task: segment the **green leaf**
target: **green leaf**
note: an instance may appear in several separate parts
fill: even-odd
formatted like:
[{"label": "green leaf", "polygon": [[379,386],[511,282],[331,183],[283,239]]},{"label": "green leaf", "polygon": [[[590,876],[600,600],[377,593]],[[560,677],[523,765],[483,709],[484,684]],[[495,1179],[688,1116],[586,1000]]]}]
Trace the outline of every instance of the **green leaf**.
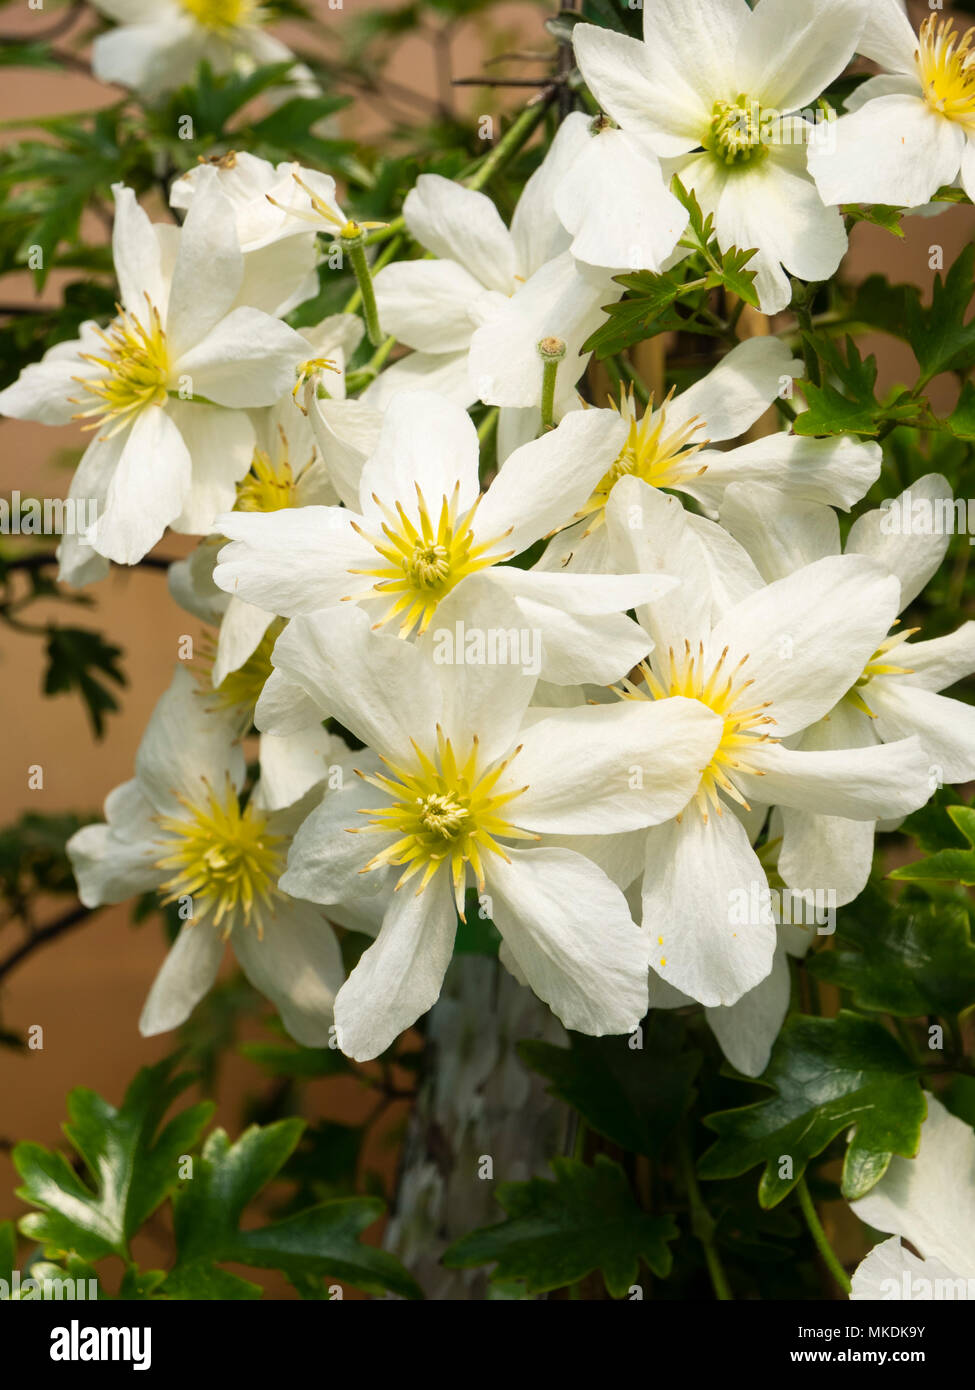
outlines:
[{"label": "green leaf", "polygon": [[16,1234],[14,1224],[10,1221],[2,1221],[0,1225],[0,1280],[5,1281],[9,1286],[16,1264]]},{"label": "green leaf", "polygon": [[904,207],[876,204],[874,205],[855,205],[845,206],[840,210],[852,223],[865,222],[878,226],[900,239],[904,239],[905,235],[900,223],[907,210]]},{"label": "green leaf", "polygon": [[757,253],[757,247],[745,250],[733,247],[722,253],[717,243],[714,228],[714,216],[711,212],[705,218],[693,188],[687,190],[675,174],[672,185],[674,194],[688,210],[690,217],[688,228],[679,244],[703,255],[712,272],[709,278],[709,287],[714,288],[723,285],[755,308],[759,308],[759,299],[755,284],[756,272],[745,270],[746,265]]},{"label": "green leaf", "polygon": [[975,809],[961,805],[953,805],[946,808],[948,816],[968,843],[968,847],[963,849],[953,847],[942,849],[925,859],[898,867],[889,875],[892,879],[914,881],[950,881],[968,886],[975,885]]},{"label": "green leaf", "polygon": [[306,1078],[330,1076],[348,1072],[351,1068],[348,1059],[338,1049],[305,1047],[281,1042],[251,1042],[241,1044],[239,1050],[245,1057],[263,1067],[273,1075],[279,1077]]},{"label": "green leaf", "polygon": [[806,436],[823,436],[850,432],[868,435],[877,435],[882,424],[890,420],[901,421],[915,418],[921,407],[918,402],[906,398],[907,393],[901,392],[883,404],[876,399],[877,362],[873,355],[863,360],[852,337],[846,338],[846,358],[841,354],[837,345],[828,339],[803,333],[803,338],[840,384],[836,386],[826,379],[820,387],[805,379],[801,385],[809,408],[797,416],[793,424],[794,432]]},{"label": "green leaf", "polygon": [[122,654],[121,648],[106,641],[97,631],[50,625],[48,629],[46,652],[48,663],[43,686],[45,696],[77,690],[86,706],[96,737],[103,737],[105,715],[118,709],[118,703],[102,676],[122,687],[127,682],[118,660]]},{"label": "green leaf", "polygon": [[947,370],[963,371],[975,364],[975,322],[965,322],[975,289],[975,243],[969,243],[960,254],[943,280],[940,274],[935,276],[930,307],[921,308],[919,299],[907,327],[907,336],[926,380]]},{"label": "green leaf", "polygon": [[529,1293],[539,1293],[570,1285],[599,1268],[610,1296],[621,1299],[638,1280],[641,1258],[659,1278],[666,1278],[673,1260],[666,1243],[679,1234],[673,1218],[648,1216],[635,1202],[622,1168],[604,1155],[597,1155],[592,1168],[573,1158],[553,1159],[554,1182],[539,1177],[523,1183],[512,1182],[499,1185],[496,1198],[509,1216],[502,1224],[477,1230],[452,1243],[442,1261],[449,1268],[465,1268],[496,1261],[492,1280],[523,1281]]},{"label": "green leaf", "polygon": [[593,1038],[569,1032],[569,1049],[538,1041],[522,1041],[517,1048],[524,1063],[553,1082],[549,1090],[580,1113],[594,1130],[629,1151],[656,1156],[664,1139],[671,1133],[693,1098],[693,1081],[701,1061],[699,1052],[683,1052],[684,1024],[678,1016],[656,1009],[643,1024],[642,1050],[630,1047],[628,1037]]},{"label": "green leaf", "polygon": [[795,1187],[809,1163],[841,1133],[853,1128],[843,1165],[842,1192],[849,1201],[864,1195],[883,1175],[894,1153],[911,1158],[917,1151],[926,1105],[913,1065],[893,1037],[878,1023],[844,1011],[835,1019],[796,1017],[785,1024],[760,1083],[773,1089],[777,1095],[748,1106],[711,1115],[704,1122],[720,1136],[699,1162],[700,1177],[712,1179],[734,1177],[763,1162],[765,1167],[759,1186],[759,1202],[765,1209],[775,1206]]},{"label": "green leaf", "polygon": [[975,383],[968,379],[964,384],[955,407],[951,414],[946,418],[945,422],[949,430],[959,437],[969,439],[975,438]]},{"label": "green leaf", "polygon": [[232,1145],[223,1129],[212,1131],[192,1175],[173,1196],[174,1228],[179,1257],[160,1291],[169,1298],[259,1298],[260,1287],[217,1267],[224,1262],[277,1269],[299,1288],[309,1279],[337,1278],[376,1295],[391,1291],[407,1298],[423,1297],[417,1285],[392,1255],[360,1243],[359,1234],[382,1215],[385,1205],[376,1198],[358,1197],[329,1200],[270,1225],[242,1230],[239,1221],[248,1203],[277,1175],[298,1144],[304,1125],[302,1120],[288,1119],[264,1127],[252,1126]]},{"label": "green leaf", "polygon": [[114,1253],[126,1257],[131,1237],[176,1186],[179,1160],[197,1141],[214,1108],[211,1102],[202,1102],[178,1113],[160,1132],[160,1124],[171,1103],[194,1079],[188,1075],[172,1075],[176,1058],[171,1058],[138,1072],[118,1109],[90,1090],[78,1087],[69,1094],[66,1136],[85,1164],[92,1186],[77,1176],[62,1154],[32,1143],[19,1143],[13,1151],[13,1162],[24,1183],[16,1195],[41,1210],[21,1218],[21,1232],[43,1244],[53,1256],[69,1250],[90,1261]]},{"label": "green leaf", "polygon": [[847,909],[842,912],[834,949],[814,955],[807,966],[816,977],[852,992],[859,1007],[906,1017],[959,1014],[975,1004],[975,945],[971,937],[969,914],[962,905],[949,903],[904,902],[885,915],[868,910]]}]

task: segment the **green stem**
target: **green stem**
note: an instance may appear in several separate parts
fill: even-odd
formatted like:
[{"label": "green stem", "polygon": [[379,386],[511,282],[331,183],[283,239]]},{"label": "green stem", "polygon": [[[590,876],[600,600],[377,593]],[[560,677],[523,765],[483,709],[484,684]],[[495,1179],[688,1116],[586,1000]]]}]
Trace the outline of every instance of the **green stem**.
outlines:
[{"label": "green stem", "polygon": [[365,389],[375,378],[385,363],[397,340],[394,335],[390,334],[382,342],[366,365],[348,374],[346,378],[346,389],[350,393]]},{"label": "green stem", "polygon": [[850,1294],[852,1286],[849,1278],[832,1248],[827,1238],[809,1191],[805,1178],[801,1178],[797,1186],[799,1201],[806,1223],[822,1259],[839,1286],[846,1295]]},{"label": "green stem", "polygon": [[[372,268],[373,276],[397,254],[405,239],[401,236],[394,236],[383,249],[374,262]],[[353,313],[357,312],[362,301],[362,294],[358,286],[344,307],[342,312]],[[368,243],[367,237],[364,244]]]},{"label": "green stem", "polygon": [[555,428],[554,413],[555,393],[558,368],[566,353],[566,345],[564,341],[554,337],[547,337],[538,342],[538,351],[543,367],[543,376],[541,396],[541,433]]},{"label": "green stem", "polygon": [[347,236],[343,233],[341,237],[341,245],[348,255],[359,289],[368,337],[374,347],[380,347],[383,342],[383,334],[380,325],[372,278],[365,251],[363,234],[358,230],[355,235]]},{"label": "green stem", "polygon": [[692,1152],[687,1137],[683,1136],[680,1142],[680,1164],[690,1206],[692,1231],[703,1248],[711,1282],[717,1301],[735,1301],[713,1239],[715,1223],[702,1198],[696,1174]]},{"label": "green stem", "polygon": [[[547,96],[525,108],[489,152],[476,164],[474,169],[463,181],[468,188],[478,192],[524,144],[540,122],[556,93],[554,88]],[[371,245],[407,231],[405,218],[401,215],[382,228],[364,237],[363,246]]]},{"label": "green stem", "polygon": [[514,153],[518,151],[539,124],[549,104],[543,100],[526,107],[512,123],[487,155],[474,173],[465,180],[466,186],[475,191],[481,190]]}]

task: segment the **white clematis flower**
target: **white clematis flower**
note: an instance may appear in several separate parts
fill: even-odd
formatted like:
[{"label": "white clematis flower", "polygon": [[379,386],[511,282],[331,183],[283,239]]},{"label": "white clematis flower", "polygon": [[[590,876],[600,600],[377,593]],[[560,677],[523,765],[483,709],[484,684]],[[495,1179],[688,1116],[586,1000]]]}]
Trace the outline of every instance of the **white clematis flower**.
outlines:
[{"label": "white clematis flower", "polygon": [[[975,623],[966,623],[956,634],[928,641],[909,641],[918,629],[910,628],[886,634],[840,701],[801,735],[797,747],[808,750],[837,750],[867,747],[916,735],[926,755],[930,785],[966,782],[975,776],[975,708],[936,693],[975,669]],[[767,580],[776,580],[824,556],[841,554],[839,526],[832,510],[779,497],[765,487],[737,485],[729,489],[721,515],[722,524],[744,545]],[[846,554],[868,556],[897,580],[900,590],[898,614],[912,602],[941,564],[951,536],[924,529],[905,534],[888,519],[893,516],[910,519],[911,508],[924,504],[932,517],[939,504],[951,509],[951,489],[945,477],[932,473],[914,483],[887,509],[870,510],[855,521],[846,542]],[[853,900],[865,887],[873,859],[874,824],[817,814],[807,807],[781,807],[782,826],[781,871],[791,882],[826,883],[836,890],[838,906]]]},{"label": "white clematis flower", "polygon": [[[195,203],[182,229],[152,225],[131,190],[117,184],[113,249],[120,290],[120,313],[106,330],[86,322],[76,343],[59,345],[0,394],[0,413],[56,425],[79,419],[97,433],[76,470],[68,495],[97,502],[98,518],[83,539],[102,557],[126,564],[136,563],[160,538],[168,525],[183,532],[207,533],[217,513],[233,505],[237,481],[247,472],[254,451],[254,429],[245,408],[272,404],[294,385],[295,371],[308,355],[305,341],[282,322],[238,301],[244,269],[231,205],[216,192]],[[62,578],[90,578],[91,551],[76,543],[62,549]]]},{"label": "white clematis flower", "polygon": [[[238,795],[244,781],[244,759],[233,713],[208,710],[189,671],[181,667],[151,716],[137,754],[135,778],[112,791],[105,803],[106,823],[83,827],[66,846],[85,906],[119,902],[153,889],[190,912],[151,990],[140,1021],[140,1032],[149,1036],[178,1027],[213,984],[228,940],[250,982],[275,1004],[290,1035],[306,1046],[327,1044],[334,999],[344,977],[340,953],[332,928],[318,908],[278,888],[291,837],[308,805],[269,811],[259,783],[243,808]],[[317,746],[305,748],[324,782],[329,765],[349,751],[319,728]],[[346,791],[325,794],[341,801]]]},{"label": "white clematis flower", "polygon": [[621,446],[626,426],[609,411],[574,412],[551,432],[517,450],[484,494],[479,493],[477,434],[464,409],[430,392],[404,392],[393,399],[385,414],[377,448],[363,467],[358,488],[358,507],[308,507],[262,515],[233,512],[219,517],[215,525],[234,542],[221,551],[213,581],[221,588],[269,612],[288,618],[347,603],[364,605],[376,627],[393,623],[402,637],[443,626],[437,615],[440,602],[475,575],[482,576],[492,592],[518,600],[521,627],[540,634],[542,675],[558,683],[615,680],[646,654],[646,637],[624,611],[674,586],[664,575],[548,575],[503,564],[563,523],[588,495]]},{"label": "white clematis flower", "polygon": [[[200,63],[206,61],[215,72],[250,72],[259,66],[295,60],[290,49],[262,29],[270,13],[258,0],[92,0],[96,8],[120,26],[95,39],[92,54],[93,75],[99,80],[132,88],[148,101],[191,82]],[[319,89],[307,67],[296,63],[290,74],[294,82],[292,94],[318,95]]]},{"label": "white clematis flower", "polygon": [[[535,677],[502,664],[439,664],[432,660],[430,643],[410,644],[371,630],[363,611],[345,607],[294,619],[275,647],[274,664],[323,710],[327,709],[381,756],[383,771],[367,778],[372,794],[357,819],[326,800],[302,825],[281,887],[323,903],[347,897],[371,873],[393,874],[397,886],[375,944],[366,951],[336,1000],[336,1023],[341,1049],[360,1061],[376,1056],[438,999],[470,875],[503,938],[502,961],[547,1003],[566,1026],[595,1035],[631,1031],[647,1008],[647,947],[619,889],[589,860],[567,848],[530,847],[541,833],[607,835],[660,821],[682,809],[715,746],[721,726],[711,712],[688,701],[562,709],[525,723]],[[500,608],[483,585],[462,609],[455,597],[449,610],[482,628],[499,618],[509,627],[519,620],[510,603]]]},{"label": "white clematis flower", "polygon": [[574,26],[573,39],[578,66],[597,101],[625,132],[643,138],[696,195],[705,214],[713,213],[720,248],[758,249],[748,268],[757,272],[756,286],[764,313],[784,310],[792,296],[787,272],[809,281],[822,281],[834,273],[846,249],[847,237],[837,208],[825,208],[806,169],[807,142],[821,137],[823,128],[801,114],[842,71],[854,53],[863,23],[863,8],[850,0],[761,0],[752,11],[745,0],[655,0],[644,7],[644,42],[587,23]]},{"label": "white clematis flower", "polygon": [[[893,1233],[891,1238],[875,1246],[853,1274],[851,1300],[931,1301],[936,1299],[975,1300],[975,1134],[969,1125],[949,1112],[935,1096],[927,1094],[928,1115],[922,1125],[920,1149],[913,1160],[894,1155],[883,1177],[866,1196],[850,1204],[854,1213],[873,1228]],[[903,1237],[920,1253],[920,1258],[902,1243]]]},{"label": "white clematis flower", "polygon": [[915,208],[927,204],[940,187],[959,181],[969,197],[975,197],[975,26],[959,32],[954,20],[932,12],[916,34],[899,0],[874,0],[858,49],[889,71],[862,84],[847,102],[848,113],[836,123],[834,148],[810,148],[808,166],[824,201],[829,204],[857,202],[878,203]]},{"label": "white clematis flower", "polygon": [[579,263],[568,249],[572,238],[555,213],[554,198],[560,183],[590,139],[587,118],[574,112],[560,128],[541,166],[526,183],[508,231],[491,199],[438,175],[421,175],[404,202],[403,215],[411,235],[437,258],[395,263],[380,269],[374,281],[382,327],[417,352],[388,368],[364,395],[368,403],[381,408],[399,390],[428,385],[466,407],[476,400],[507,407],[537,407],[541,397],[542,367],[536,344],[546,337],[559,337],[567,346],[557,377],[557,406],[566,407],[589,358],[580,347],[602,319],[601,306],[619,298],[623,291],[607,273]]},{"label": "white clematis flower", "polygon": [[[644,926],[655,945],[650,964],[668,983],[707,1006],[733,1004],[769,974],[776,942],[772,912],[760,909],[757,921],[741,922],[739,904],[768,889],[766,873],[732,804],[788,806],[870,821],[920,807],[928,798],[928,761],[916,736],[882,746],[837,752],[796,750],[781,742],[823,716],[854,683],[891,626],[899,598],[899,583],[865,556],[831,556],[729,604],[696,560],[695,535],[679,502],[631,477],[619,482],[606,509],[610,538],[625,567],[655,570],[664,563],[683,580],[680,588],[637,611],[655,643],[639,684],[623,683],[626,698],[644,700],[682,696],[698,700],[722,717],[723,736],[685,815],[647,832],[643,889]],[[790,883],[797,891],[830,887],[826,884]]]},{"label": "white clematis flower", "polygon": [[[257,437],[249,471],[238,483],[234,512],[263,513],[314,505],[332,506],[340,500],[329,468],[321,455],[307,416],[291,394],[272,408],[252,414]],[[266,648],[253,673],[268,666],[273,639],[264,641],[276,615],[249,604],[235,594],[227,594],[213,583],[213,571],[224,537],[210,536],[192,555],[169,566],[169,588],[176,601],[205,622],[220,625],[212,675],[215,688],[245,664],[263,643]],[[362,321],[353,315],[338,314],[324,320],[317,328],[301,332],[313,357],[298,370],[310,369],[314,376],[327,369],[331,400],[345,403],[345,364],[363,335]]]},{"label": "white clematis flower", "polygon": [[582,518],[549,545],[537,568],[600,572],[612,567],[604,521],[606,504],[620,477],[635,477],[652,486],[677,491],[694,499],[708,517],[716,517],[726,487],[740,480],[765,480],[789,495],[848,508],[864,495],[881,471],[880,445],[848,438],[809,438],[778,432],[725,451],[708,447],[738,437],[755,423],[802,368],[783,343],[772,337],[755,337],[739,344],[710,372],[679,395],[671,395],[655,409],[652,400],[639,420],[632,395],[622,398],[619,412],[629,426],[625,444],[614,462],[577,515]]},{"label": "white clematis flower", "polygon": [[276,165],[248,153],[234,151],[194,167],[173,182],[169,197],[172,207],[187,211],[196,197],[215,187],[231,204],[234,211],[239,244],[244,256],[244,277],[241,300],[274,315],[283,315],[318,291],[318,280],[315,268],[319,260],[316,230],[286,210],[306,206],[307,196],[295,180],[295,175],[334,211],[335,218],[346,221],[336,201],[334,180],[330,176],[303,168],[295,162]]}]

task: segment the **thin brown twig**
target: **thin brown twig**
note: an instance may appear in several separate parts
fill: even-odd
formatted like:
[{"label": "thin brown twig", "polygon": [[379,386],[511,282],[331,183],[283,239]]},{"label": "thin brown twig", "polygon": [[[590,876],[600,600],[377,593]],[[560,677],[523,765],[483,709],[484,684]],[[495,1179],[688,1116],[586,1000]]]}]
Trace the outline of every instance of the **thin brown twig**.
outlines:
[{"label": "thin brown twig", "polygon": [[37,949],[84,922],[99,909],[88,908],[81,904],[54,921],[32,932],[22,944],[0,960],[0,982],[16,967]]}]

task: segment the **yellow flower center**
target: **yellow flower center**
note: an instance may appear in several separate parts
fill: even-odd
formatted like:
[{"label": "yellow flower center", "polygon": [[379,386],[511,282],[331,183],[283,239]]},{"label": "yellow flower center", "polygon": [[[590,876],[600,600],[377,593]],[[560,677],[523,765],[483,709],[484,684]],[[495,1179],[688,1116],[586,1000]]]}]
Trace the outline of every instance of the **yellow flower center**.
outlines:
[{"label": "yellow flower center", "polygon": [[948,119],[975,128],[975,53],[972,48],[975,37],[975,28],[970,28],[962,35],[957,34],[952,19],[938,19],[933,13],[922,23],[919,34],[919,45],[915,58],[925,100],[931,108]]},{"label": "yellow flower center", "polygon": [[266,450],[255,449],[249,472],[237,484],[237,493],[234,510],[244,512],[270,512],[297,506],[297,484],[301,475],[295,477],[290,461],[287,441],[282,432],[281,446],[274,461]]},{"label": "yellow flower center", "polygon": [[92,420],[82,428],[95,429],[103,419],[115,422],[106,437],[110,437],[130,423],[133,416],[150,405],[163,406],[166,401],[170,367],[166,339],[158,312],[146,295],[147,323],[142,322],[118,306],[118,315],[107,330],[95,329],[105,347],[105,354],[81,353],[81,359],[100,367],[103,374],[93,378],[74,378],[85,388],[86,396],[74,403],[85,406],[74,418]]},{"label": "yellow flower center", "polygon": [[223,799],[206,783],[206,800],[195,805],[185,800],[186,817],[160,817],[159,823],[164,833],[164,853],[155,866],[170,873],[162,888],[167,903],[187,895],[194,902],[191,923],[210,916],[214,926],[222,926],[225,939],[234,928],[253,925],[262,940],[267,919],[273,918],[276,902],[283,897],[276,886],[285,864],[285,838],[267,833],[268,817],[250,805],[241,811],[238,795],[228,779]]},{"label": "yellow flower center", "polygon": [[259,644],[242,665],[227,674],[218,687],[212,687],[211,674],[216,655],[216,645],[210,634],[205,634],[199,645],[201,694],[212,702],[206,707],[212,711],[240,709],[242,726],[248,730],[253,721],[254,708],[273,669],[271,656],[275,643],[285,626],[285,620],[276,617],[270,624]]},{"label": "yellow flower center", "polygon": [[183,8],[189,14],[203,27],[219,31],[226,31],[242,25],[255,16],[258,8],[257,0],[179,0]]},{"label": "yellow flower center", "polygon": [[391,805],[361,812],[372,820],[363,830],[397,835],[396,841],[368,862],[362,873],[385,864],[404,867],[396,888],[421,873],[420,893],[443,865],[449,867],[458,911],[463,918],[466,865],[470,863],[480,888],[484,889],[483,854],[494,853],[507,861],[507,856],[496,838],[534,839],[538,837],[514,827],[500,812],[527,788],[497,794],[496,785],[520,748],[505,759],[481,766],[479,744],[475,735],[465,758],[457,758],[451,743],[437,727],[437,749],[431,757],[414,743],[417,762],[413,769],[400,768],[384,759],[390,774],[358,775],[393,798]]},{"label": "yellow flower center", "polygon": [[713,106],[711,124],[702,144],[730,168],[747,167],[768,156],[767,136],[764,131],[762,111],[758,103],[741,93],[734,102],[719,100]]},{"label": "yellow flower center", "polygon": [[861,675],[844,698],[856,708],[871,718],[877,717],[874,711],[870,708],[861,692],[878,676],[911,674],[913,669],[891,663],[889,657],[894,650],[921,629],[916,627],[889,636],[880,645],[870,658]]},{"label": "yellow flower center", "polygon": [[514,552],[499,552],[495,549],[508,533],[478,543],[472,528],[480,497],[463,516],[458,516],[459,483],[450,498],[443,496],[438,518],[435,523],[418,486],[417,521],[412,520],[397,500],[395,513],[373,495],[385,518],[379,537],[367,533],[355,522],[353,528],[374,547],[383,564],[377,568],[349,570],[353,573],[374,577],[377,581],[370,589],[347,597],[351,599],[388,597],[391,601],[377,628],[399,617],[399,635],[406,638],[419,623],[418,635],[425,631],[441,600],[464,578],[510,557]]},{"label": "yellow flower center", "polygon": [[720,816],[722,808],[719,792],[723,791],[747,810],[750,806],[732,780],[734,772],[763,775],[748,759],[749,752],[771,737],[763,728],[776,722],[767,712],[773,702],[752,703],[747,693],[753,682],[740,674],[748,658],[746,654],[730,672],[725,665],[729,650],[726,646],[710,670],[705,663],[703,643],[694,655],[686,640],[684,653],[678,658],[670,648],[666,680],[660,680],[645,662],[640,667],[646,689],[627,679],[616,691],[625,699],[661,699],[678,696],[699,700],[723,720],[722,736],[710,762],[703,772],[694,799],[706,822],[710,807]]},{"label": "yellow flower center", "polygon": [[657,411],[653,410],[652,394],[641,420],[637,422],[632,387],[628,396],[621,396],[619,404],[609,402],[629,423],[627,438],[618,457],[599,483],[577,517],[590,517],[589,531],[603,524],[605,507],[616,483],[622,476],[633,475],[654,487],[673,488],[706,471],[706,465],[698,466],[694,456],[710,442],[706,438],[691,442],[705,428],[704,421],[697,416],[670,430],[667,425],[667,408],[674,394],[673,389]]}]

